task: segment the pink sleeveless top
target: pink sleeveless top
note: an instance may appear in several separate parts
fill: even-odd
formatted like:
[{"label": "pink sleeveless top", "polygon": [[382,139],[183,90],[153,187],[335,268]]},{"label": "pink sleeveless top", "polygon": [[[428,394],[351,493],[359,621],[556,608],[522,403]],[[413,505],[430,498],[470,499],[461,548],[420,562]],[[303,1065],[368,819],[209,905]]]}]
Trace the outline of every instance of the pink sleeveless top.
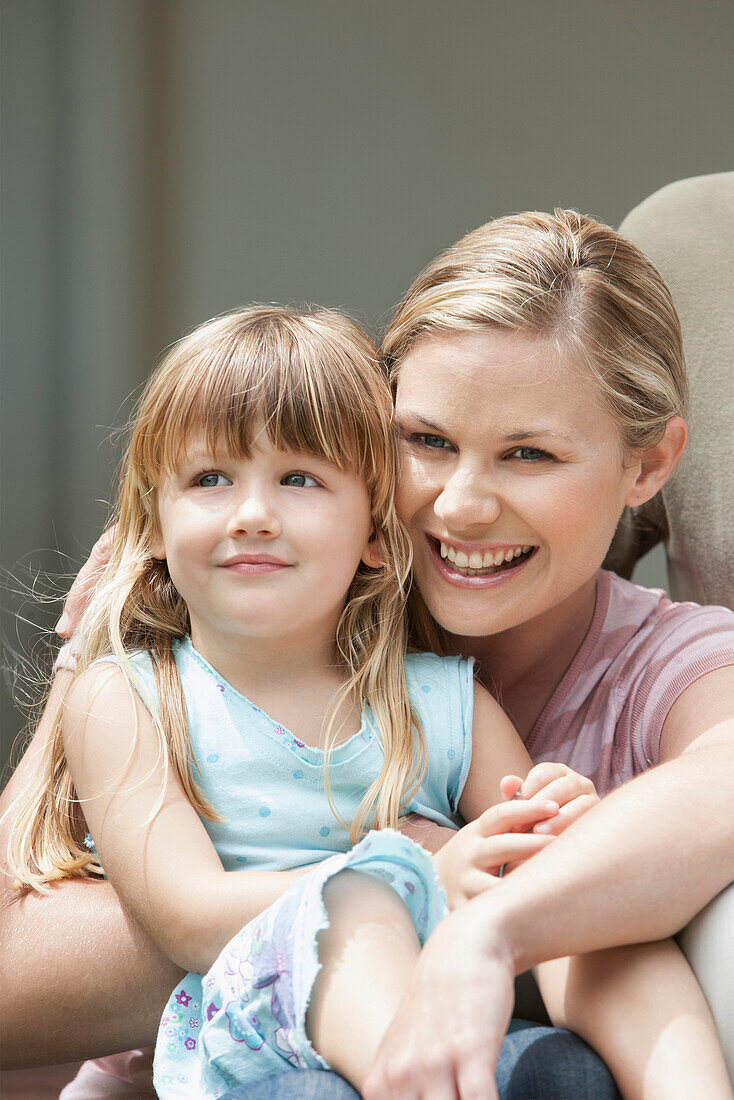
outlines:
[{"label": "pink sleeveless top", "polygon": [[659,762],[661,732],[668,713],[682,692],[705,673],[734,664],[734,612],[726,608],[671,602],[663,591],[643,588],[602,570],[598,574],[595,613],[585,640],[528,737],[526,747],[534,762],[551,760],[563,762],[593,780],[601,796]]}]

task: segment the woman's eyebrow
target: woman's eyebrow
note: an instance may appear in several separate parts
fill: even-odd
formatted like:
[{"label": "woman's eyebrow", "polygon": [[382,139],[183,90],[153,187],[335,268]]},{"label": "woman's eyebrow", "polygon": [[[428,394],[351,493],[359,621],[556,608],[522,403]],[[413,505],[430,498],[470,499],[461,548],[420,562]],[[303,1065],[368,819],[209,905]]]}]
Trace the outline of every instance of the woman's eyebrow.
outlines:
[{"label": "woman's eyebrow", "polygon": [[413,412],[408,411],[397,415],[396,419],[401,426],[404,426],[407,421],[416,421],[423,426],[440,435],[446,434],[446,429],[440,425],[421,416]]},{"label": "woman's eyebrow", "polygon": [[521,440],[540,436],[557,438],[569,443],[573,443],[574,439],[549,427],[543,426],[532,427],[517,429],[503,437],[508,442],[516,442]]}]

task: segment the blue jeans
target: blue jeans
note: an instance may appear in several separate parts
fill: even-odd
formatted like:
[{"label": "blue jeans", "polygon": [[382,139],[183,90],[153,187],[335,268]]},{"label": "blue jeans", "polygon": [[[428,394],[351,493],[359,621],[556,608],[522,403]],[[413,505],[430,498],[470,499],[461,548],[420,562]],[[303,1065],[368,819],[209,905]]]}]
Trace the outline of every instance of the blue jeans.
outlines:
[{"label": "blue jeans", "polygon": [[[618,1100],[619,1095],[612,1077],[601,1060],[579,1037],[568,1031],[513,1020],[502,1046],[497,1066],[496,1079],[501,1100]],[[358,1094],[344,1079],[335,1074],[312,1070],[293,1070],[264,1079],[256,1085],[238,1088],[226,1094],[223,1100],[292,1100],[296,1096],[301,1100],[358,1100]]]}]

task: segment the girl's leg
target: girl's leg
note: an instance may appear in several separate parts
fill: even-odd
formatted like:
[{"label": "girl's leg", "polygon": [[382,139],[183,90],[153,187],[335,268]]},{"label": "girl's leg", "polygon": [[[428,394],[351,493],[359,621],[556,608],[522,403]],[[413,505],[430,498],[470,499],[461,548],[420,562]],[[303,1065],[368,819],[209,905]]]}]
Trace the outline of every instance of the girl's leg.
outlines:
[{"label": "girl's leg", "polygon": [[323,897],[330,924],[318,936],[318,954],[322,965],[313,987],[306,1019],[307,1033],[314,1047],[336,1072],[342,1075],[360,1091],[383,1035],[398,1006],[420,953],[420,945],[412,919],[398,895],[385,883],[357,871],[344,871],[329,880],[324,887]]},{"label": "girl's leg", "polygon": [[611,1070],[623,1095],[630,1100],[688,1100],[693,1096],[706,1096],[708,1100],[731,1100],[732,1094],[713,1019],[698,982],[677,946],[670,939],[651,944],[614,949],[548,963],[539,968],[539,983],[553,1022],[577,1032],[599,1053]]}]

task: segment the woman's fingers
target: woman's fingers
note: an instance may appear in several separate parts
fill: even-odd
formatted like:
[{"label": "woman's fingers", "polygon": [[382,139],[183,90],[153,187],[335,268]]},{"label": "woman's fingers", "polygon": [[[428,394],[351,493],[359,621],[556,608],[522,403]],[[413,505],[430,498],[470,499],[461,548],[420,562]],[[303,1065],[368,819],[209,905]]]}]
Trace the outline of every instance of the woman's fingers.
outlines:
[{"label": "woman's fingers", "polygon": [[509,775],[502,778],[500,782],[500,791],[504,799],[508,801],[521,796],[521,790],[523,782],[521,776]]},{"label": "woman's fingers", "polygon": [[553,762],[544,762],[533,767],[522,784],[522,799],[531,799],[552,782],[569,774],[569,768],[564,764]]},{"label": "woman's fingers", "polygon": [[81,568],[73,583],[66,599],[63,611],[55,631],[62,637],[67,639],[72,636],[78,625],[100,578],[101,573],[109,562],[114,534],[114,527],[111,527],[98,539],[91,551],[88,559]]},{"label": "woman's fingers", "polygon": [[561,807],[582,796],[590,796],[596,798],[596,792],[593,783],[585,777],[573,772],[567,772],[563,776],[554,779],[543,787],[540,796],[544,800],[551,800],[557,802]]}]

